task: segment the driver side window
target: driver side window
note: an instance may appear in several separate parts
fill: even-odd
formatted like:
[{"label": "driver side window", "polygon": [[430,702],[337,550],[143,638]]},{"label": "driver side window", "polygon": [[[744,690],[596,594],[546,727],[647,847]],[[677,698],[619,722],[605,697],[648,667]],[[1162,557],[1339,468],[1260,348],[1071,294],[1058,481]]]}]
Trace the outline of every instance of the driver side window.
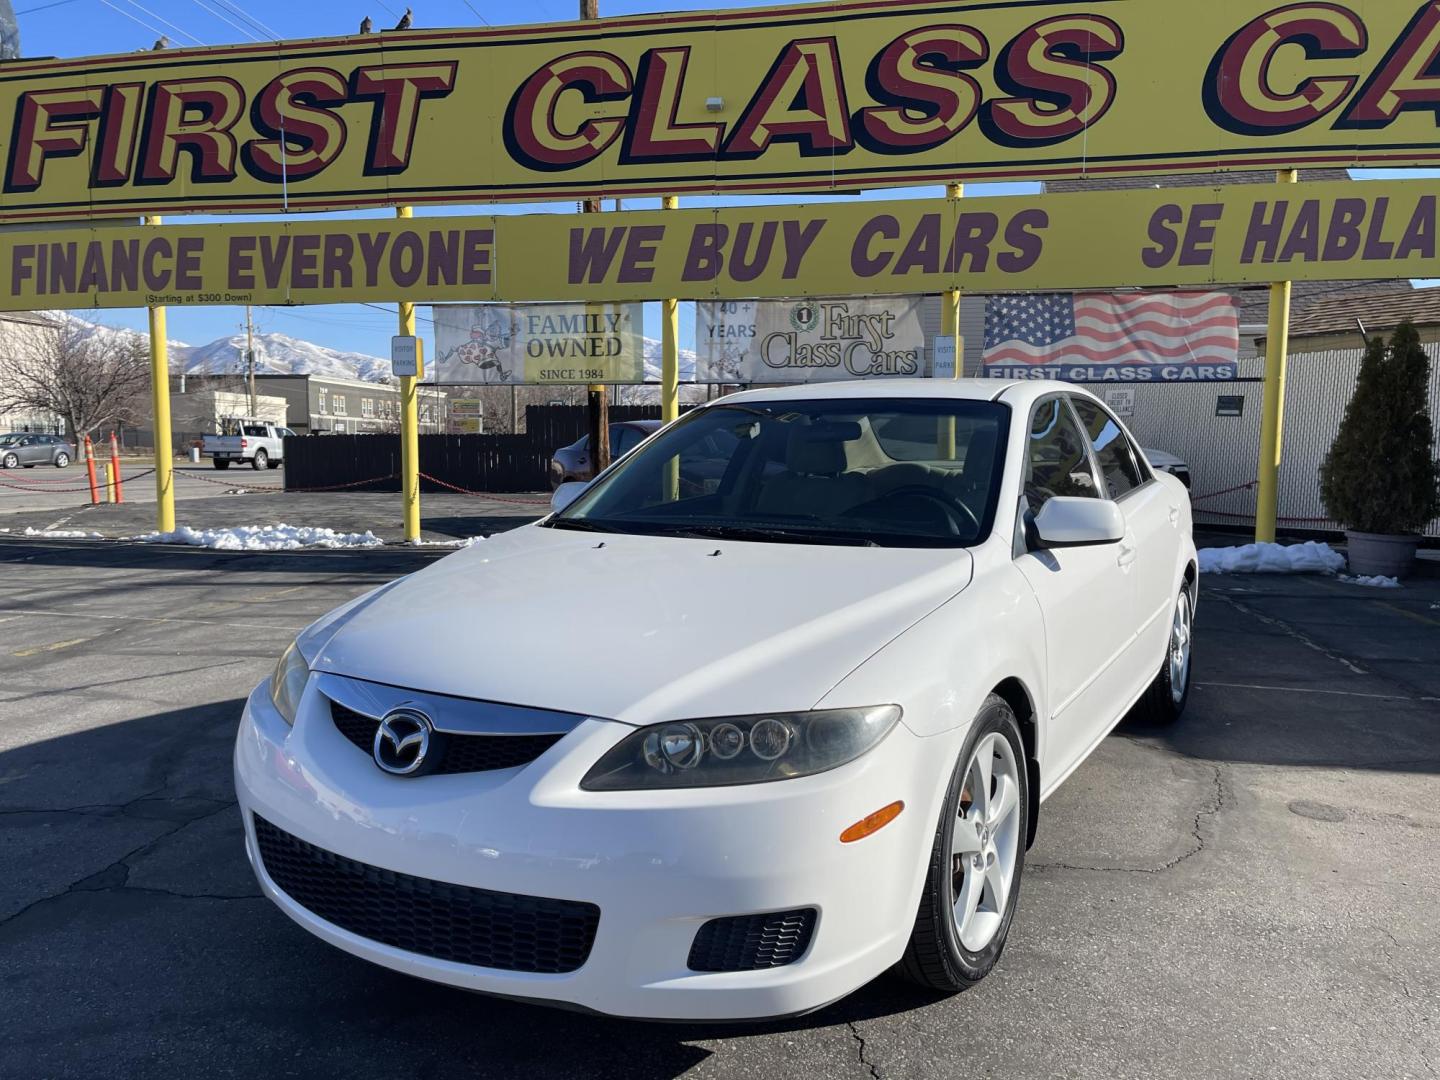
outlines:
[{"label": "driver side window", "polygon": [[1063,399],[1056,397],[1039,402],[1032,415],[1028,436],[1028,468],[1025,491],[1030,511],[1037,514],[1051,497],[1099,497],[1088,449],[1088,441]]}]

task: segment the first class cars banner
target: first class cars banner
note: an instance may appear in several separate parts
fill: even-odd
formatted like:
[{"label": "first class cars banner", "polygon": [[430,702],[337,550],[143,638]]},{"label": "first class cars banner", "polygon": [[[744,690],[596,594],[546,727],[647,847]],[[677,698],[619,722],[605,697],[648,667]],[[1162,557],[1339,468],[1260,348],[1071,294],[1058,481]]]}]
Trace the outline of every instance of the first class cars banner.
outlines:
[{"label": "first class cars banner", "polygon": [[1440,277],[1437,243],[1437,187],[1434,181],[1358,181],[902,201],[863,201],[620,213],[331,220],[0,231],[0,310],[211,304],[309,304],[375,301],[590,301],[922,294],[953,288],[981,292],[1215,285],[1274,281]]},{"label": "first class cars banner", "polygon": [[721,191],[843,192],[868,187],[986,178],[1098,176],[1314,165],[1418,165],[1440,160],[1435,124],[1440,105],[1440,0],[1299,3],[1036,0],[972,3],[865,2],[629,16],[587,23],[394,32],[377,35],[7,63],[0,71],[0,221],[215,211],[282,211],[430,202],[458,203]]},{"label": "first class cars banner", "polygon": [[720,383],[808,382],[842,379],[932,375],[921,317],[922,298],[915,296],[888,297],[842,297],[777,300],[711,301],[698,304],[696,320],[696,381]]}]

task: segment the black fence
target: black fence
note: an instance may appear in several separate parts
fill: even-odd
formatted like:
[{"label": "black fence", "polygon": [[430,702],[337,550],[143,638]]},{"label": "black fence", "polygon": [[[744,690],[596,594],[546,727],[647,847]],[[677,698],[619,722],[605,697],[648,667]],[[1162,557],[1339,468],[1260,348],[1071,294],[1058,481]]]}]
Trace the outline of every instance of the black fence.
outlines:
[{"label": "black fence", "polygon": [[[525,434],[475,435],[420,435],[421,492],[443,492],[453,488],[500,493],[549,490],[548,467],[554,451],[579,439],[588,429],[588,413],[584,406],[528,406]],[[285,486],[287,490],[337,489],[396,493],[400,488],[400,437],[396,434],[306,436],[290,438],[285,441]],[[609,411],[611,422],[660,418],[659,406],[612,406]]]}]

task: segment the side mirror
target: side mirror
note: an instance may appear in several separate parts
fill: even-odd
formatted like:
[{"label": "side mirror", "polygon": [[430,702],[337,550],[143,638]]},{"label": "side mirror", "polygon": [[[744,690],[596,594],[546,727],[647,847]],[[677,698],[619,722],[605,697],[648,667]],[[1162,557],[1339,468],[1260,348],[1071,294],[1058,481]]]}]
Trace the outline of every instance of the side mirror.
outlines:
[{"label": "side mirror", "polygon": [[1120,541],[1124,537],[1126,527],[1123,513],[1115,502],[1102,499],[1078,497],[1053,497],[1044,504],[1034,520],[1034,529],[1042,548],[1060,548],[1107,544]]},{"label": "side mirror", "polygon": [[563,511],[579,497],[589,486],[588,482],[570,481],[561,484],[552,494],[550,502],[551,510],[556,513]]}]

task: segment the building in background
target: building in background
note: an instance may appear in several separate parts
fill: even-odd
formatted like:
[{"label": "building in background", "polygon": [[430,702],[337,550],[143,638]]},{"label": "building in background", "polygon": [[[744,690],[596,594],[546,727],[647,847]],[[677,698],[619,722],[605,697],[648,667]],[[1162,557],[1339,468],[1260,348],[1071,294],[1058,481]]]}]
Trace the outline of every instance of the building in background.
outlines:
[{"label": "building in background", "polygon": [[[56,321],[39,313],[0,313],[0,396],[2,398],[8,360],[18,351],[32,348],[35,335],[58,334],[61,328]],[[53,413],[14,409],[0,412],[0,434],[15,431],[32,431],[66,435],[64,421]],[[0,7],[0,22],[3,22],[4,9]]]},{"label": "building in background", "polygon": [[[256,376],[257,387],[262,393],[285,399],[288,426],[298,434],[354,434],[398,432],[400,428],[400,393],[397,385],[304,374],[265,374]],[[421,386],[418,407],[420,434],[444,433],[448,428],[448,393],[431,386]]]}]

